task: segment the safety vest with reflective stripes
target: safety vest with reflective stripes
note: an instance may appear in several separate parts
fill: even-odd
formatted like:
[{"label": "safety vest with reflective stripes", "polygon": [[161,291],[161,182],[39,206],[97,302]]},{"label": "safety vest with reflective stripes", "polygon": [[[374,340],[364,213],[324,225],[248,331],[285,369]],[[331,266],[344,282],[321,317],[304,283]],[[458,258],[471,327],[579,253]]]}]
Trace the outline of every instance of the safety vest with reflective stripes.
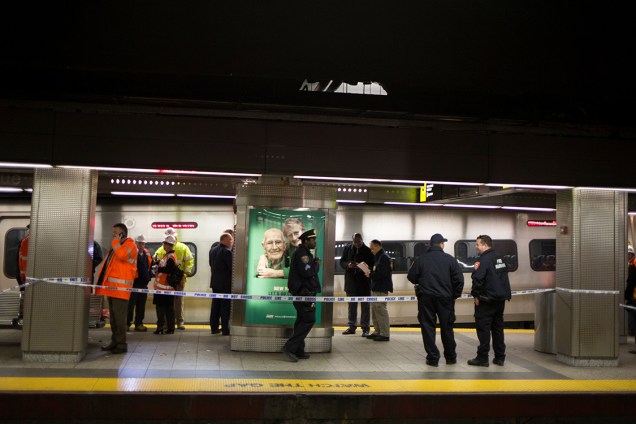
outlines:
[{"label": "safety vest with reflective stripes", "polygon": [[18,262],[20,279],[23,285],[26,281],[26,272],[27,266],[28,250],[29,236],[27,236],[20,241],[19,250]]},{"label": "safety vest with reflective stripes", "polygon": [[[187,245],[181,242],[177,241],[173,247],[180,269],[184,271],[183,281],[185,284],[186,277],[191,275],[193,269],[195,264],[194,257]],[[156,251],[154,255],[156,260],[160,260],[166,253],[162,245]]]},{"label": "safety vest with reflective stripes", "polygon": [[[159,290],[176,290],[172,286],[167,283],[168,273],[158,272],[154,283],[154,289]],[[167,254],[165,254],[159,262],[158,267],[159,268],[165,267],[171,257],[172,259],[178,267],[178,262],[175,251],[172,251]]]},{"label": "safety vest with reflective stripes", "polygon": [[110,290],[105,287],[132,288],[137,269],[137,258],[138,250],[132,238],[127,238],[121,245],[118,240],[113,240],[111,245],[112,255],[110,251],[105,261],[103,261],[95,275],[99,278],[101,274],[103,267],[107,265],[101,288],[96,289],[96,294],[127,300],[130,298],[131,291],[117,290]]}]

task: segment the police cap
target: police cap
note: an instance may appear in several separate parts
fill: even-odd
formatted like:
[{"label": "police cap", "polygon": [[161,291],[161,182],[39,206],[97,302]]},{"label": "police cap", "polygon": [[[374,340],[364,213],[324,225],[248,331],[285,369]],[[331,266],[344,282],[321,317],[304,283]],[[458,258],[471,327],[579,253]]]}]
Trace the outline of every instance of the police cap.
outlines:
[{"label": "police cap", "polygon": [[306,240],[310,238],[316,238],[317,235],[315,229],[311,229],[303,233],[299,236],[299,239],[304,242]]}]

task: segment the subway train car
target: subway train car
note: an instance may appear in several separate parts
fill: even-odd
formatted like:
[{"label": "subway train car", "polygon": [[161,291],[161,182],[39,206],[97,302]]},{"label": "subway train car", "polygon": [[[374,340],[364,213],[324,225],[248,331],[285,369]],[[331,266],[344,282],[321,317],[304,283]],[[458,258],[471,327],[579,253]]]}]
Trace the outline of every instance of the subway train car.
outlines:
[{"label": "subway train car", "polygon": [[[333,260],[324,261],[325,266],[335,266],[334,295],[344,295],[344,273],[338,262],[344,246],[351,242],[352,233],[361,232],[367,245],[372,239],[382,240],[385,249],[393,259],[395,295],[413,295],[413,286],[405,277],[414,259],[426,249],[431,235],[440,232],[449,240],[444,250],[456,257],[465,272],[465,293],[469,293],[471,285],[470,274],[475,258],[474,240],[478,234],[490,234],[498,252],[505,257],[511,269],[510,278],[513,290],[524,290],[555,287],[556,251],[554,213],[493,210],[377,205],[340,205],[336,214],[336,242],[333,250]],[[187,291],[209,291],[210,272],[208,254],[211,245],[225,229],[233,227],[235,218],[232,205],[201,202],[187,199],[172,200],[156,199],[106,198],[98,200],[95,229],[95,238],[106,252],[110,243],[112,224],[122,222],[126,224],[132,237],[142,233],[149,242],[147,246],[153,253],[161,244],[165,227],[173,223],[180,223],[179,240],[187,244],[195,256],[195,268],[186,286]],[[24,236],[30,213],[30,204],[27,200],[5,199],[0,204],[0,233],[4,241],[0,246],[0,255],[3,261],[3,272],[0,276],[0,290],[16,285],[16,250],[20,239]],[[514,296],[506,309],[506,321],[531,323],[534,318],[534,294]],[[417,324],[417,307],[415,302],[395,302],[388,305],[392,325]],[[210,299],[188,297],[185,301],[186,323],[205,323],[209,321]],[[457,322],[473,323],[471,299],[462,299],[457,302]],[[335,304],[333,324],[345,325],[347,321],[347,304]],[[154,309],[149,298],[146,313],[146,323],[155,323]]]}]

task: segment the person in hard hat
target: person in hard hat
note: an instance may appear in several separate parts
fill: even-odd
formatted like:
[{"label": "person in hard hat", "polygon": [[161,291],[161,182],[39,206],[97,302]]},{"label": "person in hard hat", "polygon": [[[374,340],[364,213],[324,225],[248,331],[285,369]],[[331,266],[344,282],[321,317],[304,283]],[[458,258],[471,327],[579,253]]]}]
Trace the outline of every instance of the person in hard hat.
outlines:
[{"label": "person in hard hat", "polygon": [[[175,236],[167,235],[163,242],[162,248],[166,252],[158,262],[157,273],[154,283],[154,289],[168,291],[175,290],[175,287],[180,283],[172,280],[171,278],[178,269],[178,262],[174,248],[176,244]],[[154,334],[173,334],[175,326],[174,296],[167,294],[155,294],[153,297],[153,303],[156,307],[157,323],[157,328]]]},{"label": "person in hard hat", "polygon": [[126,318],[129,300],[131,292],[125,289],[132,288],[137,270],[136,264],[138,251],[133,239],[128,237],[128,231],[126,225],[122,223],[113,225],[111,247],[106,259],[102,263],[98,271],[97,285],[102,286],[96,290],[96,294],[100,294],[108,297],[110,323],[112,335],[110,344],[103,346],[102,350],[110,351],[111,353],[118,354],[127,352],[126,331]]},{"label": "person in hard hat", "polygon": [[[172,227],[168,227],[164,233],[164,237],[173,236],[176,242],[173,247],[179,268],[184,272],[183,280],[181,282],[176,288],[177,291],[183,291],[187,281],[187,277],[191,275],[195,263],[193,255],[187,245],[179,241],[177,233]],[[174,303],[176,327],[181,330],[185,330],[184,319],[184,308],[183,297],[179,296],[174,296]],[[154,260],[157,261],[162,259],[166,252],[162,245],[155,253]]]},{"label": "person in hard hat", "polygon": [[[145,246],[147,242],[143,234],[140,234],[134,239],[138,250],[137,261],[137,273],[134,281],[133,288],[140,289],[146,289],[151,278],[151,272],[152,258],[148,250]],[[147,298],[147,293],[136,292],[132,292],[128,303],[127,328],[129,328],[133,322],[133,313],[134,315],[134,331],[143,332],[147,331],[147,327],[143,323],[145,316],[145,309]]]}]

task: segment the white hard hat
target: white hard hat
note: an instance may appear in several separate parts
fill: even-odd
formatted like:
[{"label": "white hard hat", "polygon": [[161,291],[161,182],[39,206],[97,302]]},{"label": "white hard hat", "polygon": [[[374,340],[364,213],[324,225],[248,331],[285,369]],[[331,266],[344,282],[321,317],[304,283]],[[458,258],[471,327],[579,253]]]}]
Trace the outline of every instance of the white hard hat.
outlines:
[{"label": "white hard hat", "polygon": [[176,240],[174,236],[170,235],[167,235],[163,242],[166,243],[173,245],[176,243]]},{"label": "white hard hat", "polygon": [[169,227],[165,230],[164,235],[167,236],[172,236],[177,237],[177,234],[173,227]]},{"label": "white hard hat", "polygon": [[629,253],[635,253],[634,250],[635,249],[631,246],[628,246],[627,251]]},{"label": "white hard hat", "polygon": [[143,234],[139,234],[135,239],[136,242],[145,243],[147,242]]}]

